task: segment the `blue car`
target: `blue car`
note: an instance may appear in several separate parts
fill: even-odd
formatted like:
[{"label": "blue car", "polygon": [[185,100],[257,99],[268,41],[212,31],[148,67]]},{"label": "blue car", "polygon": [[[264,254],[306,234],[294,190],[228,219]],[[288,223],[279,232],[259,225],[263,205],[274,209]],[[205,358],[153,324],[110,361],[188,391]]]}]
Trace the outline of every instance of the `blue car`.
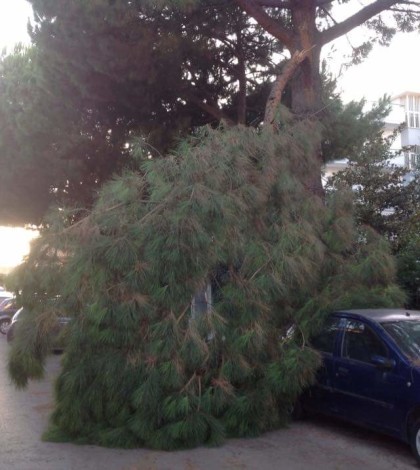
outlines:
[{"label": "blue car", "polygon": [[322,353],[323,365],[318,373],[317,382],[302,398],[301,404],[303,409],[332,415],[396,437],[410,444],[418,463],[420,463],[420,311],[412,311],[397,309],[340,310],[329,317],[322,332],[311,340],[313,347]]}]

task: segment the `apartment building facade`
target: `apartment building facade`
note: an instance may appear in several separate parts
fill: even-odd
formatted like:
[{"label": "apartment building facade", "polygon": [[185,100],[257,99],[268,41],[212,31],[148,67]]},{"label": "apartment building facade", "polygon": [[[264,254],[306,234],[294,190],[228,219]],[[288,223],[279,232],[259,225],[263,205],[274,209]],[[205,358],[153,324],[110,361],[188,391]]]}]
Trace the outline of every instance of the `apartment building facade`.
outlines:
[{"label": "apartment building facade", "polygon": [[[390,162],[407,169],[406,180],[408,183],[413,177],[413,172],[415,168],[420,168],[420,92],[406,91],[391,98],[391,111],[386,120],[384,127],[384,136],[386,137],[397,131],[397,136],[392,146],[395,156]],[[324,182],[335,173],[343,169],[347,166],[347,159],[332,161],[325,165],[323,178]]]},{"label": "apartment building facade", "polygon": [[384,134],[388,135],[403,124],[403,126],[392,148],[396,151],[402,151],[400,155],[396,156],[394,163],[410,170],[420,166],[420,92],[406,91],[392,98],[392,105],[391,112],[386,121],[384,130]]}]

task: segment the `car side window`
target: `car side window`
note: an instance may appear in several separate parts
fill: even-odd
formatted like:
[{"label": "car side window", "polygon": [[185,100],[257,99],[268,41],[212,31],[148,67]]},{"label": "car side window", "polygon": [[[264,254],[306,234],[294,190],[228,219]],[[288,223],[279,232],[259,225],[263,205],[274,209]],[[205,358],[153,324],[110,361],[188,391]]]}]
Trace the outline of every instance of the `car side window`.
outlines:
[{"label": "car side window", "polygon": [[388,352],[386,347],[384,344],[372,330],[370,327],[361,321],[355,320],[348,320],[345,327],[342,353],[343,357],[368,363],[370,363],[373,355],[388,357]]},{"label": "car side window", "polygon": [[319,351],[332,354],[334,350],[334,346],[337,333],[339,329],[340,319],[336,317],[330,317],[325,324],[322,332],[312,338],[311,343],[313,347]]}]

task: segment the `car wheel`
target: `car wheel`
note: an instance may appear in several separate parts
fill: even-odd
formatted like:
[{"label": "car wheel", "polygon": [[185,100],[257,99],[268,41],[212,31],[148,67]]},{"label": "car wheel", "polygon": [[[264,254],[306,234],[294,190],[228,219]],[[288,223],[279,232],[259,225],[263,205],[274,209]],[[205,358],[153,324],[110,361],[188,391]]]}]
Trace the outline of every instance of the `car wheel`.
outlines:
[{"label": "car wheel", "polygon": [[4,319],[0,321],[0,333],[4,335],[6,335],[10,325],[11,321],[10,319]]},{"label": "car wheel", "polygon": [[411,429],[410,438],[410,443],[412,451],[416,459],[418,464],[420,465],[420,420],[417,420]]}]

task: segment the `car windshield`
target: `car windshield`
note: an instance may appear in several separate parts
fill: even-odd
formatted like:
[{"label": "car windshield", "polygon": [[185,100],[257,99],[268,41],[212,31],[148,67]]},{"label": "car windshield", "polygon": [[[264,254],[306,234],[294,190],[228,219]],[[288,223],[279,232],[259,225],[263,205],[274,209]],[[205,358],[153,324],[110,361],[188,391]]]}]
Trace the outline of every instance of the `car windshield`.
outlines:
[{"label": "car windshield", "polygon": [[420,320],[403,320],[399,321],[382,323],[382,326],[395,341],[406,356],[412,360],[420,360]]}]

